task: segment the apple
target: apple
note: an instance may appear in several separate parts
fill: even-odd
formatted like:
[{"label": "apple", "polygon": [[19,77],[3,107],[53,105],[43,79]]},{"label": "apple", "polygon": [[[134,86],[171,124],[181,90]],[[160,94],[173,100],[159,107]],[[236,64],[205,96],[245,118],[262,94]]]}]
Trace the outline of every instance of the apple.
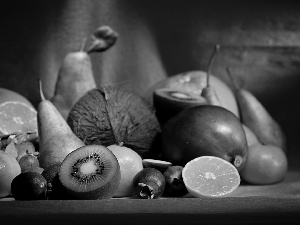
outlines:
[{"label": "apple", "polygon": [[[162,88],[169,88],[180,91],[189,92],[196,94],[201,95],[202,89],[206,88],[207,82],[207,73],[199,70],[189,71],[182,73],[177,74],[159,81],[150,88],[146,98],[149,102],[149,103],[153,104],[153,94],[155,90]],[[223,107],[227,109],[239,117],[239,112],[237,103],[233,92],[229,86],[219,78],[211,74],[210,75],[210,84],[214,89],[217,94],[220,101]]]}]

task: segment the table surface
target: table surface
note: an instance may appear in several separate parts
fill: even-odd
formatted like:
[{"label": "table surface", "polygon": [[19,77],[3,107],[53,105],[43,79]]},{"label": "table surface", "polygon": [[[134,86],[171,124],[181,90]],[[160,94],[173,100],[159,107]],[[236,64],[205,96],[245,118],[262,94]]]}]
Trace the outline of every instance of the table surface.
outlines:
[{"label": "table surface", "polygon": [[0,218],[1,224],[59,224],[170,224],[234,224],[238,223],[245,224],[300,224],[300,171],[289,171],[284,181],[277,184],[259,186],[242,184],[229,196],[218,198],[194,198],[188,195],[183,198],[163,198],[150,200],[127,198],[115,198],[104,200],[55,200],[33,201],[16,201],[11,198],[5,198],[0,201]]}]

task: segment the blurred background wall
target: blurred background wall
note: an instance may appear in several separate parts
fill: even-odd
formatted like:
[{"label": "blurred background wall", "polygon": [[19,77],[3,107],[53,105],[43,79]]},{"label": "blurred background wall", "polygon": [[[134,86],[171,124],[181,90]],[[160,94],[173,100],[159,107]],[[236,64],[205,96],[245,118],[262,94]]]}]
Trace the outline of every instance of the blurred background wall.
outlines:
[{"label": "blurred background wall", "polygon": [[[105,52],[92,55],[94,74],[98,84],[123,83],[142,94],[157,81],[165,77],[190,70],[205,70],[213,47],[218,42],[222,49],[215,62],[212,73],[231,86],[225,70],[228,65],[241,84],[256,95],[286,131],[293,152],[299,154],[300,118],[299,98],[300,94],[300,4],[295,1],[285,1],[191,0],[47,0],[40,1],[36,0],[2,0],[0,10],[0,86],[12,89],[21,93],[37,105],[39,101],[37,81],[39,76],[45,85],[45,94],[49,99],[53,94],[58,70],[64,56],[71,51],[78,51],[83,41],[97,26],[108,25],[120,34],[117,44]],[[299,158],[291,157],[292,165],[296,165]]]}]

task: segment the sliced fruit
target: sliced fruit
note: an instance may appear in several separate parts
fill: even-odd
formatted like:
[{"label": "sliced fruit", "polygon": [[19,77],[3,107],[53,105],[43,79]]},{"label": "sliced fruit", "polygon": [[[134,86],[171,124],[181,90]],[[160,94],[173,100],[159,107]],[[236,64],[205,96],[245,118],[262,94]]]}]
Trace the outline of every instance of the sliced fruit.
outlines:
[{"label": "sliced fruit", "polygon": [[192,107],[198,105],[202,105],[207,104],[205,98],[201,97],[200,95],[185,91],[174,89],[176,88],[162,88],[154,91],[153,96],[153,105],[156,111],[156,114],[160,124],[163,124],[168,120],[177,114],[184,109]]},{"label": "sliced fruit", "polygon": [[39,173],[37,172],[27,171],[20,174],[14,178],[11,184],[11,190],[12,194],[16,201],[17,200],[45,200],[47,197],[47,183],[44,177]]},{"label": "sliced fruit", "polygon": [[17,175],[21,173],[21,169],[20,166],[15,158],[8,154],[0,150],[0,198],[5,197],[11,194],[11,185],[12,181]]},{"label": "sliced fruit", "polygon": [[59,179],[62,185],[71,196],[75,199],[107,199],[114,196],[119,186],[121,178],[120,167],[116,156],[106,147],[99,145],[90,145],[81,147],[68,154],[62,163],[59,173]]},{"label": "sliced fruit", "polygon": [[210,197],[218,197],[226,195],[231,193],[239,186],[240,182],[240,176],[236,168],[232,164],[221,158],[213,156],[203,156],[194,159],[188,162],[184,167],[182,173],[183,180],[186,187],[189,193],[195,197],[199,197],[203,196]]},{"label": "sliced fruit", "polygon": [[13,101],[10,101],[0,104],[0,134],[5,135],[5,134],[9,134],[15,132],[19,132],[36,131],[37,133],[37,113],[36,109],[32,107],[27,104],[20,102]]},{"label": "sliced fruit", "polygon": [[0,104],[9,101],[15,101],[24,103],[32,107],[33,107],[32,103],[25,97],[17,92],[4,88],[0,88]]},{"label": "sliced fruit", "polygon": [[154,159],[143,159],[142,162],[144,167],[147,168],[154,168],[160,171],[160,172],[164,172],[168,167],[172,165],[172,163],[167,161]]}]

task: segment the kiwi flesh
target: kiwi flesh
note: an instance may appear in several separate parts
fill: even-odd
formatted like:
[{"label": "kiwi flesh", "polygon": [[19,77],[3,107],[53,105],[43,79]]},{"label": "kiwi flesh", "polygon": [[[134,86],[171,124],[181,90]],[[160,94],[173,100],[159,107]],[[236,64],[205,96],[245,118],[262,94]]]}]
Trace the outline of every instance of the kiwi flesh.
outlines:
[{"label": "kiwi flesh", "polygon": [[121,177],[119,164],[117,159],[113,153],[107,148],[101,145],[87,145],[79,148],[68,154],[61,164],[59,175],[59,179],[62,185],[68,193],[74,199],[85,199],[89,200],[102,199],[108,199],[114,196],[119,186]]},{"label": "kiwi flesh", "polygon": [[173,117],[184,109],[199,105],[204,105],[206,104],[206,100],[202,96],[189,92],[179,90],[170,88],[161,88],[156,90],[155,90],[153,94],[153,105],[156,111],[156,115],[160,124],[163,124],[168,120]]}]

